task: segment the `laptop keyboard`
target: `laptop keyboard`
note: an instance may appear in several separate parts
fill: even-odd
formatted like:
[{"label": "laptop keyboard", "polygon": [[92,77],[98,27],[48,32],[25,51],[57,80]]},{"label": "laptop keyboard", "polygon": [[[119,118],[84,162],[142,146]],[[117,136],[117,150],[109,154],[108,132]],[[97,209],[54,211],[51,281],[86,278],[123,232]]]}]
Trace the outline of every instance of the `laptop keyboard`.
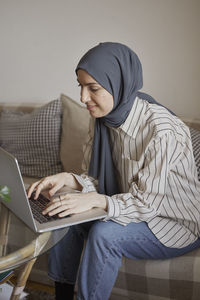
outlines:
[{"label": "laptop keyboard", "polygon": [[43,215],[42,212],[46,207],[49,202],[49,201],[46,197],[41,194],[39,196],[37,200],[34,200],[34,193],[32,193],[31,198],[30,196],[29,201],[34,218],[40,223],[43,223],[53,221],[60,219],[62,219],[57,215],[51,216],[47,215]]}]

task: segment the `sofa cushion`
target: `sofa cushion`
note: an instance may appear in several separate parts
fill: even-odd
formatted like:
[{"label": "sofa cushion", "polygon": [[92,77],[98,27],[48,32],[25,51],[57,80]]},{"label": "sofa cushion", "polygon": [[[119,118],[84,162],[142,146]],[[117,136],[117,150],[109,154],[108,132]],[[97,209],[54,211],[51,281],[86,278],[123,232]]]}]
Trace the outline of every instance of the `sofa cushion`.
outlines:
[{"label": "sofa cushion", "polygon": [[198,176],[199,181],[200,179],[200,131],[196,129],[190,127],[190,132],[192,141],[193,149],[194,156],[197,168]]},{"label": "sofa cushion", "polygon": [[80,174],[82,171],[81,167],[83,158],[83,145],[88,133],[89,125],[89,120],[90,116],[88,111],[83,107],[65,95],[61,94],[60,98],[62,102],[63,112],[62,130],[60,154],[62,163],[65,171],[72,172],[78,174]]},{"label": "sofa cushion", "polygon": [[1,113],[0,122],[0,146],[15,156],[18,160],[21,171],[24,176],[37,177],[44,177],[59,172],[63,170],[60,158],[61,117],[62,115],[62,105],[60,100],[54,100],[30,113],[25,113],[18,111],[14,111],[3,109]]}]

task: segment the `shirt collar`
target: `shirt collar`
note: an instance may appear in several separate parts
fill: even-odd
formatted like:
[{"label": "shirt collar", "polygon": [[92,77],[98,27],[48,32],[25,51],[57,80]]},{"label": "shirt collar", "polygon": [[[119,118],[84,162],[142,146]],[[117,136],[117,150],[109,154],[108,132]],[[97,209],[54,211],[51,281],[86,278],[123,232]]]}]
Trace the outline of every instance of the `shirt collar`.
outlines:
[{"label": "shirt collar", "polygon": [[[142,104],[139,98],[137,97],[136,97],[131,110],[126,120],[125,121],[119,128],[125,132],[125,133],[134,138],[135,138],[137,134],[142,122],[142,118],[140,118],[141,108]],[[134,118],[135,122],[133,120]]]}]

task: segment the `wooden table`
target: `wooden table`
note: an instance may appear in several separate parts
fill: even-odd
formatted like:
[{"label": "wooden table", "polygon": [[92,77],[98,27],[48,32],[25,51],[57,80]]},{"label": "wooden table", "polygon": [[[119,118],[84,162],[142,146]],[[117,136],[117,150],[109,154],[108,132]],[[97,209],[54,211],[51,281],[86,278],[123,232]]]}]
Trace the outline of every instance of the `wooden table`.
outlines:
[{"label": "wooden table", "polygon": [[67,232],[68,228],[43,233],[39,234],[34,232],[30,229],[19,219],[0,202],[0,273],[6,271],[16,269],[21,266],[17,276],[17,282],[14,288],[10,299],[15,300],[19,299],[22,292],[25,286],[29,275],[36,260],[38,256],[44,253],[54,246]]}]

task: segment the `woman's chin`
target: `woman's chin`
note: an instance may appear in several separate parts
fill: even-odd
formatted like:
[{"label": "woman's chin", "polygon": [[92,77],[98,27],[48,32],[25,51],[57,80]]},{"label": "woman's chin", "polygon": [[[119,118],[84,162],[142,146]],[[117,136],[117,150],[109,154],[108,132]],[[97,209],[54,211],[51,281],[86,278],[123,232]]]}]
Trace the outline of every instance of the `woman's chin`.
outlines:
[{"label": "woman's chin", "polygon": [[102,115],[95,111],[92,111],[91,109],[90,114],[91,116],[95,118],[99,118],[103,116]]}]

